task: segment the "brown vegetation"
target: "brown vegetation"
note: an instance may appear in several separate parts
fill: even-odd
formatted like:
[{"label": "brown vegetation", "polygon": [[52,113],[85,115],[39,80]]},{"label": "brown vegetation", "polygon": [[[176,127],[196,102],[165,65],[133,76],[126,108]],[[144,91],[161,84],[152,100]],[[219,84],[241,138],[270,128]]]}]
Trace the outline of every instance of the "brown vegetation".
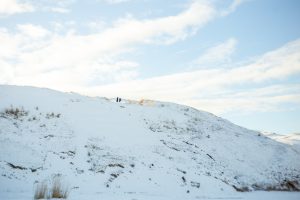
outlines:
[{"label": "brown vegetation", "polygon": [[52,198],[61,199],[66,199],[68,196],[69,192],[68,188],[63,186],[60,176],[54,176],[52,180],[52,184],[51,188],[49,188],[45,180],[44,182],[37,184],[35,191],[34,198],[35,199],[48,199]]}]

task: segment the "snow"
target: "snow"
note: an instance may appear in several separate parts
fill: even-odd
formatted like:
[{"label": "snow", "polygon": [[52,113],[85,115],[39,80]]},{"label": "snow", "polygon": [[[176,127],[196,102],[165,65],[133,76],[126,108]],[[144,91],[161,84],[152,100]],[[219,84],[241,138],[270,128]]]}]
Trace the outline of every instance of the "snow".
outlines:
[{"label": "snow", "polygon": [[[118,104],[114,99],[94,97],[88,97],[73,93],[64,93],[42,88],[11,86],[1,85],[0,91],[0,199],[32,199],[37,185],[45,180],[51,185],[51,179],[58,175],[70,191],[69,199],[208,199],[299,199],[300,192],[266,192],[254,190],[293,190],[286,182],[292,182],[295,188],[299,190],[300,175],[300,155],[294,143],[285,142],[260,133],[237,126],[226,120],[209,113],[185,106],[165,102],[147,101],[139,102],[122,99]],[[25,112],[21,115],[7,114],[5,109],[17,109]],[[252,192],[237,192],[236,189],[250,191]]]},{"label": "snow", "polygon": [[286,135],[282,135],[274,133],[264,132],[262,133],[264,134],[268,137],[279,142],[290,145],[291,147],[292,148],[299,152],[300,152],[300,133],[294,133]]}]

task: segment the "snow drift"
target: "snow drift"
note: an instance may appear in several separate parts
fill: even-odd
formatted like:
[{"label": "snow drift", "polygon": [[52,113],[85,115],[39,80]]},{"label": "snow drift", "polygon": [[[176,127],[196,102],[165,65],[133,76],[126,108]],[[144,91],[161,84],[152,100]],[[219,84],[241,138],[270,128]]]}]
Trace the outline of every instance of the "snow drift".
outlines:
[{"label": "snow drift", "polygon": [[260,133],[240,127],[212,114],[189,107],[175,104],[153,101],[135,101],[123,100],[117,104],[114,99],[94,97],[87,97],[72,93],[63,93],[47,89],[42,89],[30,87],[0,86],[0,195],[7,195],[19,192],[28,196],[33,195],[34,188],[37,184],[55,177],[61,177],[69,187],[71,197],[81,193],[92,193],[101,194],[105,193],[140,194],[156,197],[161,196],[173,196],[187,199],[187,195],[203,195],[213,193],[219,193],[230,194],[236,191],[268,190],[300,191],[300,153],[289,145],[274,140]]}]

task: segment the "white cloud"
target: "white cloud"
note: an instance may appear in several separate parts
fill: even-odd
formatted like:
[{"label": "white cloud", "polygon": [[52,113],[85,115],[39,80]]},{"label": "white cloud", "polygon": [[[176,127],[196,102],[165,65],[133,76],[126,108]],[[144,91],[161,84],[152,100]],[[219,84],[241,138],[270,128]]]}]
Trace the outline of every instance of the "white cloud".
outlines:
[{"label": "white cloud", "polygon": [[[263,90],[257,90],[255,84],[273,80],[280,80],[295,74],[300,74],[300,39],[287,44],[280,48],[265,54],[252,63],[236,68],[226,69],[209,69],[164,76],[141,80],[126,82],[91,88],[81,88],[81,91],[90,94],[95,94],[114,97],[117,94],[125,97],[138,99],[142,98],[163,100],[176,102],[194,106],[201,109],[212,111],[216,113],[221,113],[236,110],[258,110],[275,109],[279,104],[286,103],[300,103],[299,99],[300,91],[298,86],[293,91],[289,90],[289,85],[282,86],[281,90],[283,90],[280,94],[276,94],[279,90],[272,87],[267,87]],[[255,92],[246,94],[241,93],[235,90],[236,85],[242,86],[244,84],[251,85]],[[251,94],[253,98],[246,98],[246,96],[251,97]],[[236,96],[231,94],[237,93]],[[284,91],[289,91],[287,94]]]},{"label": "white cloud", "polygon": [[170,43],[174,42],[178,40],[184,39],[190,34],[194,33],[195,29],[198,29],[209,21],[212,20],[215,15],[215,11],[212,5],[202,1],[200,2],[193,2],[186,10],[181,13],[177,15],[147,20],[137,20],[130,17],[125,19],[122,19],[117,22],[114,27],[105,32],[105,34],[116,37],[120,44],[123,43],[150,43],[154,42],[165,43]]},{"label": "white cloud", "polygon": [[87,28],[89,28],[89,30],[93,33],[99,33],[99,32],[104,30],[105,26],[107,25],[105,21],[103,20],[100,20],[96,21],[92,21],[86,24]]},{"label": "white cloud", "polygon": [[53,7],[49,9],[50,11],[64,14],[67,13],[71,12],[70,11],[69,9],[61,7]]},{"label": "white cloud", "polygon": [[100,0],[98,1],[103,1],[110,4],[115,4],[127,2],[132,0]]},{"label": "white cloud", "polygon": [[230,14],[236,10],[241,4],[247,1],[250,1],[248,0],[233,0],[229,7],[226,9],[220,12],[221,17],[222,16],[226,16]]},{"label": "white cloud", "polygon": [[206,97],[202,97],[197,99],[192,99],[189,101],[187,101],[188,105],[192,105],[196,107],[205,109],[215,113],[221,114],[231,112],[242,114],[243,113],[263,112],[274,111],[286,110],[285,104],[289,104],[289,110],[297,107],[300,108],[300,84],[283,84],[281,85],[274,85],[256,88],[249,89],[245,91],[241,91],[229,90],[224,88],[225,92],[224,91],[217,94],[210,95]]},{"label": "white cloud", "polygon": [[44,37],[50,34],[50,32],[46,29],[40,26],[35,25],[31,24],[24,24],[20,25],[17,25],[17,29],[21,32],[20,33],[33,38],[39,38]]},{"label": "white cloud", "polygon": [[[261,83],[266,81],[283,79],[291,75],[300,73],[300,40],[296,40],[258,58],[252,63],[235,68],[213,69],[205,69],[142,80],[130,81],[139,77],[139,64],[129,59],[123,59],[119,56],[125,52],[130,52],[137,44],[168,44],[185,39],[215,17],[217,13],[212,5],[201,1],[194,1],[186,9],[176,15],[153,19],[141,20],[130,17],[116,21],[111,27],[106,26],[89,34],[79,35],[73,30],[64,31],[64,35],[57,34],[64,28],[64,24],[55,23],[55,31],[48,30],[43,27],[31,24],[23,24],[17,25],[18,33],[13,33],[5,29],[0,29],[0,83],[39,86],[68,91],[72,90],[92,95],[111,96],[122,96],[130,98],[149,98],[183,103],[218,113],[230,111],[238,108],[242,110],[253,110],[274,109],[280,104],[284,102],[296,103],[299,98],[297,90],[275,94],[258,96],[258,92],[244,94],[235,90],[235,85],[252,84]],[[237,39],[231,38],[223,43],[209,49],[197,59],[198,65],[228,62],[236,47]],[[287,91],[288,85],[282,85],[282,90]],[[266,87],[265,90],[275,90],[271,87]],[[272,104],[266,103],[272,100]]]},{"label": "white cloud", "polygon": [[0,17],[2,16],[6,16],[15,14],[19,13],[30,12],[34,11],[34,6],[28,3],[21,3],[20,1],[14,0],[1,0],[0,3]]},{"label": "white cloud", "polygon": [[19,40],[15,37],[10,34],[7,29],[1,28],[0,31],[0,60],[4,58],[11,58],[15,57],[18,51],[18,46]]},{"label": "white cloud", "polygon": [[196,67],[200,68],[207,67],[214,67],[219,66],[223,64],[228,64],[230,63],[232,54],[234,53],[236,49],[237,41],[235,38],[230,38],[224,42],[208,49],[198,58],[194,61],[193,62],[193,66]]},{"label": "white cloud", "polygon": [[[73,31],[69,31],[64,35],[59,35],[54,31],[46,30],[45,28],[31,24],[22,24],[17,26],[19,32],[13,33],[6,31],[1,32],[3,40],[7,41],[5,46],[10,48],[8,52],[0,47],[0,57],[7,57],[1,61],[10,67],[10,74],[14,74],[14,77],[6,76],[6,79],[10,77],[12,79],[6,81],[16,84],[38,85],[58,88],[60,84],[74,87],[85,85],[96,82],[100,80],[101,83],[118,81],[136,77],[138,73],[137,68],[137,64],[131,61],[118,58],[121,53],[131,51],[132,47],[137,44],[154,43],[168,43],[183,39],[192,33],[191,29],[198,29],[214,17],[215,13],[213,6],[203,2],[193,2],[187,9],[177,15],[145,20],[138,20],[131,17],[118,20],[111,27],[104,29],[100,32],[84,35],[80,35]],[[72,72],[76,73],[80,73],[80,77],[71,76]],[[123,63],[130,63],[134,67],[128,68],[128,64]],[[60,26],[56,23],[56,30]],[[91,77],[95,77],[95,81],[91,80]],[[44,77],[39,79],[35,77]]]}]

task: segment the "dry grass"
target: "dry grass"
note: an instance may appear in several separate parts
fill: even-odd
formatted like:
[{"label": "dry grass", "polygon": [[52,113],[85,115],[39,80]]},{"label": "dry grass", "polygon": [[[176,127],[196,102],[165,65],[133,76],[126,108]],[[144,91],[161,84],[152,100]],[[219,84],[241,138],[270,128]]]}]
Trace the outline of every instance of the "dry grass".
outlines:
[{"label": "dry grass", "polygon": [[52,184],[50,188],[48,186],[46,182],[45,181],[41,183],[38,184],[35,190],[34,198],[35,200],[40,199],[49,199],[53,198],[58,199],[67,199],[69,192],[69,191],[68,187],[63,186],[60,176],[56,176],[52,178]]},{"label": "dry grass", "polygon": [[61,184],[61,179],[60,177],[56,177],[52,179],[54,180],[53,181],[51,191],[51,198],[59,198],[66,199],[68,197],[69,191],[67,187],[63,187],[62,182]]},{"label": "dry grass", "polygon": [[28,111],[25,111],[23,107],[19,108],[15,108],[12,106],[9,108],[5,109],[3,113],[2,112],[2,116],[3,114],[7,116],[13,117],[13,118],[17,119],[21,117],[26,116],[28,115]]},{"label": "dry grass", "polygon": [[44,181],[43,183],[39,183],[36,188],[35,190],[34,199],[45,199],[49,196],[47,194],[48,192],[48,188],[46,183]]},{"label": "dry grass", "polygon": [[155,101],[152,100],[142,99],[137,103],[140,105],[150,106],[154,106],[155,105]]}]

